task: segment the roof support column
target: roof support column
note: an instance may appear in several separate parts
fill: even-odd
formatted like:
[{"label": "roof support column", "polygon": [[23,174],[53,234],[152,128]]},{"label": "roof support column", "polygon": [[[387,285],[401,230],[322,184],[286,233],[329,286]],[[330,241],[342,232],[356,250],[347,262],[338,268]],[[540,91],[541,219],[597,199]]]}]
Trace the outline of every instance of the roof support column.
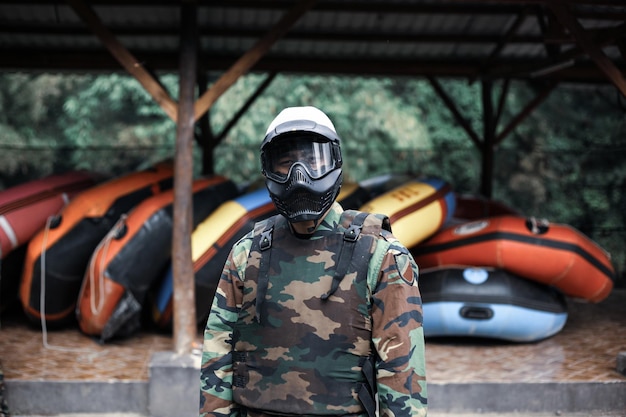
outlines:
[{"label": "roof support column", "polygon": [[481,84],[483,115],[483,139],[481,149],[482,158],[481,181],[480,193],[487,198],[492,198],[493,169],[496,125],[493,109],[492,92],[492,81],[488,80],[483,80]]},{"label": "roof support column", "polygon": [[193,179],[193,160],[192,156],[195,120],[194,109],[197,62],[197,5],[195,0],[183,0],[181,7],[181,39],[179,63],[179,96],[177,133],[176,134],[174,191],[172,263],[174,282],[173,301],[173,321],[174,349],[177,354],[191,354],[197,332],[196,323],[194,278],[191,247],[191,234],[193,226],[192,183]]}]

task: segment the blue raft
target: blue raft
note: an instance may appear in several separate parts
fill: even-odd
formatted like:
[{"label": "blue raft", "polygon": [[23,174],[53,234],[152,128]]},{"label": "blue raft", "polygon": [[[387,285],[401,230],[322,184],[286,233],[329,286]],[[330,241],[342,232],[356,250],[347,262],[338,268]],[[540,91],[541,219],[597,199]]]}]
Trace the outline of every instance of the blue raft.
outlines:
[{"label": "blue raft", "polygon": [[425,337],[474,337],[498,339],[515,342],[535,342],[552,336],[562,329],[568,317],[565,297],[556,289],[509,273],[503,270],[474,267],[447,267],[426,270],[421,273],[419,283],[423,304],[424,323],[423,324]]}]

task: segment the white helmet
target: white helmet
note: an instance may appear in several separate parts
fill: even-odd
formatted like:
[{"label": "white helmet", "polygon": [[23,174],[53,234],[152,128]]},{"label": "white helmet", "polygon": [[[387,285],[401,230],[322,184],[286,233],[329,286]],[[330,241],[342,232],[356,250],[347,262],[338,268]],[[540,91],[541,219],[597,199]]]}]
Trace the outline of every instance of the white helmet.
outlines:
[{"label": "white helmet", "polygon": [[279,213],[283,215],[291,222],[297,222],[320,219],[333,203],[338,196],[342,181],[342,160],[339,137],[331,120],[320,110],[311,106],[286,108],[271,122],[261,145],[261,156],[262,172],[266,179],[266,185]]}]

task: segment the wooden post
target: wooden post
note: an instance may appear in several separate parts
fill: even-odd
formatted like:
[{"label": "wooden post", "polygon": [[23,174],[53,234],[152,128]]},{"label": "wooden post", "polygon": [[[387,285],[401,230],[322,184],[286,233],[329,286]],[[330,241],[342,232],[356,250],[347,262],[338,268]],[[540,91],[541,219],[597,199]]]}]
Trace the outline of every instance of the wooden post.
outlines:
[{"label": "wooden post", "polygon": [[180,84],[176,145],[174,189],[172,264],[174,281],[173,302],[173,331],[176,354],[186,354],[191,353],[197,332],[196,323],[194,278],[191,247],[191,236],[193,221],[192,189],[193,173],[193,160],[192,156],[195,120],[194,109],[197,62],[197,25],[196,2],[192,0],[184,0],[181,7],[181,39],[179,68]]},{"label": "wooden post", "polygon": [[481,187],[481,194],[487,198],[492,198],[493,167],[495,140],[495,119],[493,110],[492,91],[492,81],[487,81],[483,80],[481,84],[483,115],[483,125],[482,158]]}]

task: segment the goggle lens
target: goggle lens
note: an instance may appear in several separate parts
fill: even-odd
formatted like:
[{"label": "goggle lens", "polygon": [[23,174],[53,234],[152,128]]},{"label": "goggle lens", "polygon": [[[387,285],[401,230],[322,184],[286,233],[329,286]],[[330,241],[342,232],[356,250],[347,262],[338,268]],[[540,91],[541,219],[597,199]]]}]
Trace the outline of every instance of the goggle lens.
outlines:
[{"label": "goggle lens", "polygon": [[318,179],[334,169],[336,165],[331,142],[325,141],[313,141],[309,138],[300,138],[296,137],[277,140],[275,143],[269,144],[264,152],[264,167],[266,174],[271,176],[278,180],[286,180],[292,167],[297,163],[304,167],[309,174],[314,179]]}]

